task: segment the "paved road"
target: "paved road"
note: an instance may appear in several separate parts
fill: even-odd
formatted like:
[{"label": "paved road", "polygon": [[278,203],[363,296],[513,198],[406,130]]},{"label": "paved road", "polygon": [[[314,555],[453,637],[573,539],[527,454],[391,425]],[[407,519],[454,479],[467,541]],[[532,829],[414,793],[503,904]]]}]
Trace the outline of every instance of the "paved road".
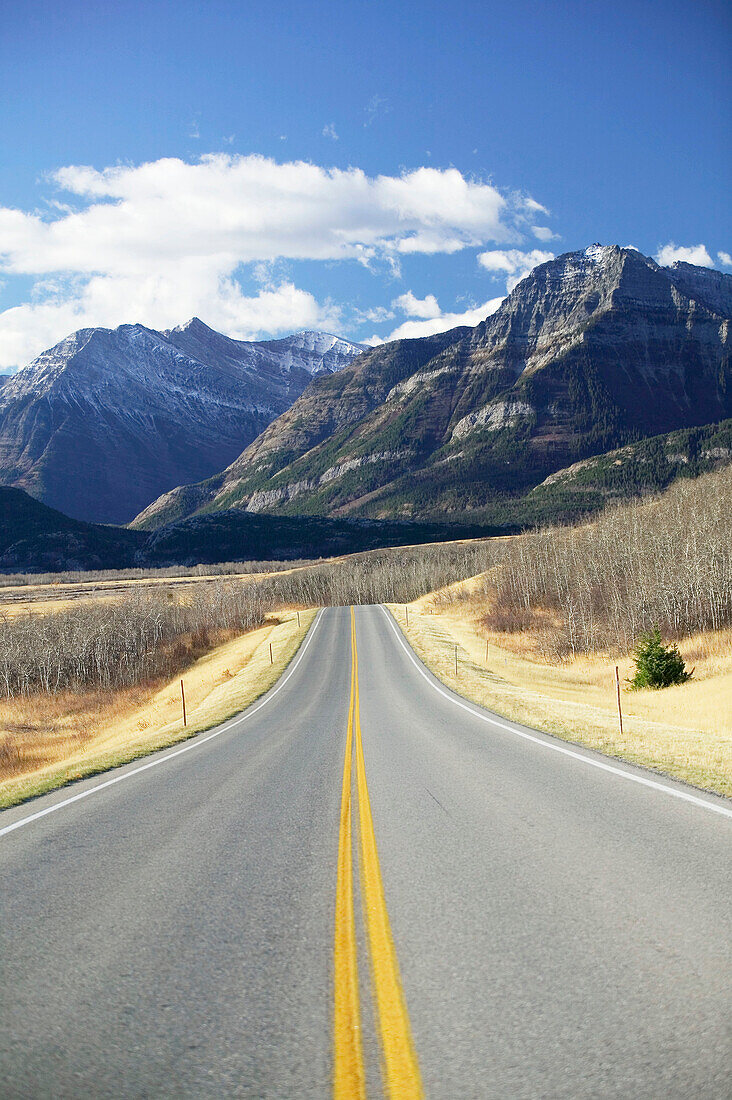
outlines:
[{"label": "paved road", "polygon": [[[727,803],[682,787],[602,759],[503,721],[499,726],[440,686],[417,664],[383,609],[359,608],[356,612],[357,668],[353,658],[349,609],[324,611],[294,664],[263,704],[218,730],[140,764],[92,780],[0,814],[0,948],[3,972],[0,1093],[5,1097],[326,1097],[332,1094],[336,1061],[370,1097],[381,1095],[381,1071],[400,1096],[420,1087],[434,1098],[729,1097],[732,822]],[[342,1014],[350,996],[361,1030],[349,1033]]]}]

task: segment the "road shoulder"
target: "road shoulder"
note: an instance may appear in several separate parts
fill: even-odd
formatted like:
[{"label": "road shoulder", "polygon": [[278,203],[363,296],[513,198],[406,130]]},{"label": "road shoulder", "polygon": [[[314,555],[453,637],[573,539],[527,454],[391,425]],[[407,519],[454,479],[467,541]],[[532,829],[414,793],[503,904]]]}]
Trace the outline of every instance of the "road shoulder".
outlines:
[{"label": "road shoulder", "polygon": [[0,808],[6,808],[87,777],[101,773],[185,740],[214,727],[246,709],[272,687],[288,666],[303,642],[315,618],[316,610],[299,612],[285,611],[270,615],[262,626],[213,650],[198,660],[183,673],[187,710],[185,727],[182,718],[180,676],[156,691],[141,705],[123,716],[103,717],[92,734],[68,758],[21,775],[12,775],[0,782]]},{"label": "road shoulder", "polygon": [[[561,692],[552,682],[553,670],[516,657],[486,642],[469,620],[449,613],[438,613],[423,600],[409,605],[408,624],[404,605],[386,605],[405,639],[427,668],[450,689],[472,702],[510,720],[669,777],[712,793],[732,797],[732,734],[720,726],[716,732],[654,721],[629,713],[624,714],[623,736],[619,730],[616,710],[596,705],[589,690],[583,700],[581,686],[573,699],[566,690]],[[613,671],[608,661],[608,679]],[[561,680],[561,672],[553,678]]]}]

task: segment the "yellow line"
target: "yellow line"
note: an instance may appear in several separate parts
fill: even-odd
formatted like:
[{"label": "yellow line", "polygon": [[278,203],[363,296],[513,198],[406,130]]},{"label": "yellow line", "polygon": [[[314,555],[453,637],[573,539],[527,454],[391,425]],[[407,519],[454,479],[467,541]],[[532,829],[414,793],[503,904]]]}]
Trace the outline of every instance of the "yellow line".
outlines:
[{"label": "yellow line", "polygon": [[343,774],[336,894],[334,968],[334,1100],[366,1100],[365,1081],[361,1039],[356,940],[353,894],[352,816],[351,788],[353,727],[356,676],[355,651],[352,646],[351,685],[347,737]]},{"label": "yellow line", "polygon": [[384,1059],[385,1088],[392,1100],[409,1100],[424,1097],[416,1054],[413,1044],[408,1014],[400,978],[398,964],[386,907],[367,784],[360,725],[358,667],[354,611],[351,607],[352,671],[352,708],[355,730],[361,852],[362,892],[365,916],[369,936],[375,997]]}]

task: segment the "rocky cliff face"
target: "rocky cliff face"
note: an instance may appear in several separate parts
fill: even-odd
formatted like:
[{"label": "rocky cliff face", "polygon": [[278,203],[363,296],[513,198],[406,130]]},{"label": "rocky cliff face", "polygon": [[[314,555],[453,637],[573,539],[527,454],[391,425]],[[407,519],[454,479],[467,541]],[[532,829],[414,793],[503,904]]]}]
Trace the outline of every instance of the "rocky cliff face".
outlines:
[{"label": "rocky cliff face", "polygon": [[716,270],[698,267],[678,260],[668,268],[663,269],[666,276],[685,296],[697,301],[720,316],[727,318],[732,317],[732,277]]},{"label": "rocky cliff face", "polygon": [[483,509],[495,498],[527,492],[555,470],[638,439],[718,421],[732,415],[730,336],[732,277],[680,264],[666,270],[634,250],[595,245],[539,266],[517,286],[498,311],[474,329],[462,329],[421,340],[401,341],[372,350],[333,378],[317,381],[221,474],[203,484],[183,487],[151,505],[137,522],[151,527],[175,516],[229,507],[308,513],[451,517]]},{"label": "rocky cliff face", "polygon": [[324,333],[302,332],[281,340],[254,343],[231,340],[195,319],[180,328],[161,333],[138,325],[78,331],[45,353],[0,386],[0,483],[26,489],[39,499],[78,519],[119,523],[128,521],[159,494],[182,482],[198,480],[220,470],[301,394],[312,378],[339,370],[361,352],[361,347]]}]

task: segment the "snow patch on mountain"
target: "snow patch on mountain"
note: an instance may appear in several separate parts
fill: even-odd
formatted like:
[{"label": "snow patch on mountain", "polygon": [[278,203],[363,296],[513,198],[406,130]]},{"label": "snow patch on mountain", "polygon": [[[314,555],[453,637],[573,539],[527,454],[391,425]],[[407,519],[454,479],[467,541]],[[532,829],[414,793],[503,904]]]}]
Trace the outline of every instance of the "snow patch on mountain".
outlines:
[{"label": "snow patch on mountain", "polygon": [[600,264],[606,262],[613,250],[611,246],[603,246],[599,244],[594,244],[587,247],[584,251],[584,256],[592,262],[596,264]]}]

